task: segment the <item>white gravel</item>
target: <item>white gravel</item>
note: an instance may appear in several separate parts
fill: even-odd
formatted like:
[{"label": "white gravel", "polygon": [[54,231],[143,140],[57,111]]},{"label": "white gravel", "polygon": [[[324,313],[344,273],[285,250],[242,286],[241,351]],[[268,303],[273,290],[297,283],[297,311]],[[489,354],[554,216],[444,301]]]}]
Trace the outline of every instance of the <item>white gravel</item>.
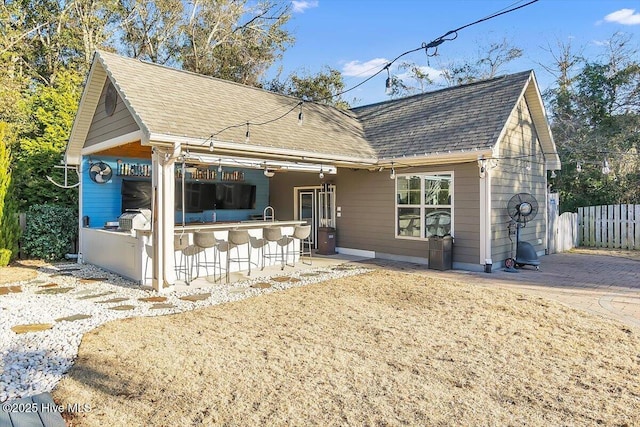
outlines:
[{"label": "white gravel", "polygon": [[[37,279],[13,283],[9,286],[21,286],[23,292],[0,295],[0,398],[0,402],[51,391],[74,363],[83,334],[108,321],[130,317],[166,315],[242,299],[293,287],[302,286],[335,278],[365,273],[368,269],[345,265],[286,273],[287,276],[299,278],[301,282],[270,282],[273,287],[264,289],[250,288],[253,283],[270,281],[264,277],[229,284],[215,285],[162,295],[168,298],[164,303],[172,304],[174,308],[162,309],[150,309],[155,303],[139,301],[139,299],[159,295],[153,291],[142,289],[135,283],[91,265],[66,264],[39,268]],[[52,324],[53,328],[43,331],[17,334],[10,329],[15,326],[27,324]],[[191,302],[178,299],[184,295],[212,293],[206,300]],[[82,320],[57,322],[55,319],[81,314],[92,316]],[[72,288],[67,293],[55,294],[37,294],[44,289]],[[108,309],[119,305],[134,305],[134,310],[120,311]],[[99,303],[114,298],[129,298],[125,302]],[[104,278],[104,280],[88,283],[80,282],[84,278]],[[85,299],[78,298],[110,292],[100,297]],[[52,283],[58,284],[56,288],[45,288],[41,286]]]}]

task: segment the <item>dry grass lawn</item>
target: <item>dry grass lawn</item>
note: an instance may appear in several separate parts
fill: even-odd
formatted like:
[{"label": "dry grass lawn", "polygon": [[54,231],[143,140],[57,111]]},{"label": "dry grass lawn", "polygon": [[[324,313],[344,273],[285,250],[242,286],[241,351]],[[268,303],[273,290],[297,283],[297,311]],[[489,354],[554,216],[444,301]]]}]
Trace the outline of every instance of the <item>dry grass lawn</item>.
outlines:
[{"label": "dry grass lawn", "polygon": [[34,279],[37,275],[37,269],[46,265],[46,262],[38,260],[20,260],[14,262],[8,266],[0,267],[0,285],[8,284]]},{"label": "dry grass lawn", "polygon": [[302,425],[443,425],[637,425],[640,421],[640,331],[535,297],[427,277],[428,273],[418,274],[378,271],[167,317],[131,319],[109,323],[85,336],[75,366],[54,391],[54,399],[60,404],[90,404],[92,411],[71,416],[72,426]]}]

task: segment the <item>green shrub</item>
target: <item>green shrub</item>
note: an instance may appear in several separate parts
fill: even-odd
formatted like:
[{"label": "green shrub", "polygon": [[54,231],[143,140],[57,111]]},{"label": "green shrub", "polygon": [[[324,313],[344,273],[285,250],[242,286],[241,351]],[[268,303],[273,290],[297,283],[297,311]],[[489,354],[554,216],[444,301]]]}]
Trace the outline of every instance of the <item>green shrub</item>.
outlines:
[{"label": "green shrub", "polygon": [[33,258],[37,258],[49,261],[63,259],[65,254],[69,251],[72,241],[76,238],[78,230],[77,216],[75,210],[65,206],[47,204],[31,206],[27,212],[27,220],[26,229],[23,235],[23,247],[27,255]]},{"label": "green shrub", "polygon": [[12,251],[8,249],[0,249],[0,267],[4,267],[8,265],[11,259],[12,255]]}]

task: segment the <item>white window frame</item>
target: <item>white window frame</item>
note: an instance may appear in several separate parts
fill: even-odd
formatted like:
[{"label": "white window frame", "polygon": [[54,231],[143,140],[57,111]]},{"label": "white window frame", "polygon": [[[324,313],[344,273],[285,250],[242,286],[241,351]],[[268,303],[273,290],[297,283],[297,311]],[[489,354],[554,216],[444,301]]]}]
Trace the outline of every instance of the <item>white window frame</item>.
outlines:
[{"label": "white window frame", "polygon": [[[395,238],[399,239],[414,240],[427,240],[426,234],[425,215],[426,208],[443,208],[450,209],[451,213],[451,218],[450,235],[454,237],[454,211],[455,201],[454,192],[455,184],[454,186],[455,179],[453,171],[439,171],[435,172],[421,172],[401,174],[396,175],[395,183],[394,204],[395,208],[394,221],[394,230]],[[425,176],[447,176],[451,178],[449,191],[451,199],[451,205],[425,205]],[[420,205],[402,205],[398,203],[398,178],[403,177],[411,177],[413,176],[420,177]],[[399,208],[420,208],[420,237],[398,235],[398,214]]]}]

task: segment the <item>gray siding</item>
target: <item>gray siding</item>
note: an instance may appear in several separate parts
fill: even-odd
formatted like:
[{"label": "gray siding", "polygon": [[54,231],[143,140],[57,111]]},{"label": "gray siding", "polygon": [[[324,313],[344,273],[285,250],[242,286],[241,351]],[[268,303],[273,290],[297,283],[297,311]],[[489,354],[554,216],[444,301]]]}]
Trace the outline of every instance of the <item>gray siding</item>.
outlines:
[{"label": "gray siding", "polygon": [[[527,104],[523,98],[511,117],[507,125],[507,131],[503,139],[500,143],[499,158],[496,168],[491,171],[492,201],[491,219],[492,227],[492,258],[495,264],[501,263],[511,254],[512,244],[509,238],[507,227],[510,218],[507,213],[507,203],[512,196],[518,193],[530,193],[536,198],[539,208],[535,218],[520,230],[520,239],[534,245],[537,252],[546,249],[546,174],[542,150]],[[538,239],[542,239],[542,244],[538,244]]]},{"label": "gray siding", "polygon": [[[389,179],[389,169],[381,172],[364,170],[339,169],[336,175],[327,177],[328,182],[336,185],[336,203],[341,209],[342,216],[336,219],[336,244],[340,247],[373,251],[378,253],[399,256],[428,258],[428,245],[426,241],[395,238],[395,185],[393,180]],[[406,169],[398,169],[397,173],[450,171],[454,171],[454,232],[455,242],[453,256],[455,262],[479,264],[479,197],[478,168],[475,161],[471,163]],[[270,190],[270,203],[276,210],[277,219],[293,219],[293,187],[320,185],[321,182],[316,174],[306,173],[278,173],[271,179]]]},{"label": "gray siding", "polygon": [[111,116],[107,116],[104,105],[104,101],[108,79],[106,79],[88,134],[85,143],[85,147],[89,146],[120,136],[139,130],[138,126],[122,99],[118,96],[115,112]]}]

